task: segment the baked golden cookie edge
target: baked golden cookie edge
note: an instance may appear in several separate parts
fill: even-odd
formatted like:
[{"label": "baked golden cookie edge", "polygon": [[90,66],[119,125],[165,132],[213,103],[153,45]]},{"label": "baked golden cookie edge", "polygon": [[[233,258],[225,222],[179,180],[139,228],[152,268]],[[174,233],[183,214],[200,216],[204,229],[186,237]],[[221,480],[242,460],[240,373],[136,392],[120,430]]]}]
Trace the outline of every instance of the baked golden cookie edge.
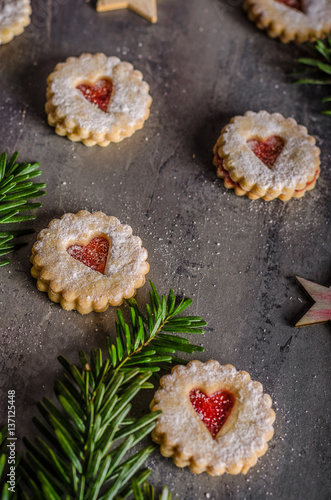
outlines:
[{"label": "baked golden cookie edge", "polygon": [[[160,382],[160,387],[154,396],[151,406],[152,411],[162,410],[151,438],[160,445],[161,454],[167,457],[172,457],[178,467],[188,467],[195,473],[207,472],[211,475],[221,475],[225,472],[232,474],[246,473],[268,449],[267,442],[272,438],[274,431],[272,425],[275,419],[275,412],[271,409],[272,401],[269,395],[263,393],[263,386],[258,382],[252,381],[249,374],[243,371],[238,371],[231,365],[220,365],[217,361],[209,360],[208,362],[192,361],[186,366],[177,366],[173,368],[171,374],[163,377]],[[189,398],[189,393],[194,387],[210,395],[216,391],[228,390],[235,395],[236,402],[230,415],[223,426],[214,439],[194,409]]]},{"label": "baked golden cookie edge", "polygon": [[[320,172],[320,149],[315,145],[316,139],[309,135],[306,127],[300,125],[292,118],[285,118],[279,113],[270,114],[266,111],[253,112],[248,110],[243,116],[234,116],[222,130],[213,150],[214,154],[213,163],[217,168],[217,175],[224,180],[224,184],[227,189],[233,189],[238,196],[246,195],[251,199],[263,198],[268,201],[278,198],[285,202],[293,197],[298,198],[302,197],[305,192],[314,188]],[[249,141],[253,139],[263,144],[268,138],[276,136],[283,140],[283,148],[277,158],[273,167],[269,168],[259,159],[247,145]]]},{"label": "baked golden cookie edge", "polygon": [[315,14],[314,12],[310,13],[304,13],[275,0],[244,0],[243,7],[247,13],[250,20],[256,24],[259,29],[267,31],[268,36],[272,38],[278,38],[284,43],[294,42],[300,44],[308,41],[312,42],[319,38],[324,38],[331,32],[331,5],[327,5],[325,11]]},{"label": "baked golden cookie edge", "polygon": [[[46,292],[53,302],[60,303],[64,309],[69,310],[75,309],[82,314],[86,314],[92,311],[103,312],[110,306],[119,306],[123,300],[134,296],[137,289],[145,284],[145,276],[149,270],[149,265],[146,260],[148,255],[146,250],[142,246],[140,238],[132,235],[132,230],[130,226],[121,224],[115,217],[108,216],[100,212],[90,213],[84,210],[74,214],[65,214],[59,219],[53,219],[46,228],[38,234],[37,240],[33,246],[30,260],[32,264],[31,274],[37,281],[37,289]],[[104,274],[96,271],[69,255],[68,248],[77,245],[83,248],[98,236],[107,239],[110,243]]]},{"label": "baked golden cookie edge", "polygon": [[[18,0],[14,1],[6,2],[3,7],[3,10],[0,10],[0,46],[8,43],[16,36],[20,35],[24,30],[31,22],[30,16],[32,12],[30,0]],[[7,12],[7,14],[5,10],[7,6],[8,9],[12,7],[12,10]]]},{"label": "baked golden cookie edge", "polygon": [[[141,129],[149,116],[152,99],[149,93],[149,86],[143,79],[142,73],[134,69],[131,63],[125,62],[114,56],[108,57],[103,53],[92,54],[84,53],[78,58],[70,57],[63,63],[58,63],[47,79],[48,86],[46,95],[47,101],[45,107],[49,125],[55,127],[55,132],[61,136],[66,136],[73,142],[81,141],[86,146],[98,145],[103,147],[107,146],[112,142],[119,142],[130,136],[137,130]],[[114,90],[107,111],[103,111],[87,100],[77,88],[82,83],[87,83],[93,86],[99,79],[108,79],[112,82]]]}]

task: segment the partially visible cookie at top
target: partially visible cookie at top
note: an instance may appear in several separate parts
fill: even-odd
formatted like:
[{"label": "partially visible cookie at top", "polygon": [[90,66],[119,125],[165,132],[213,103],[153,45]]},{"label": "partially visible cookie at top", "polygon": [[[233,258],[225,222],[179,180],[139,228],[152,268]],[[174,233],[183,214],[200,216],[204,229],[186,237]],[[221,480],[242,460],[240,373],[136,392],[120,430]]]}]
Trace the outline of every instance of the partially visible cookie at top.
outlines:
[{"label": "partially visible cookie at top", "polygon": [[8,43],[16,36],[20,34],[24,31],[24,28],[30,24],[30,16],[32,11],[31,9],[30,0],[0,0],[0,45]]},{"label": "partially visible cookie at top", "polygon": [[243,116],[236,116],[223,129],[214,148],[214,157],[213,162],[217,169],[217,175],[224,180],[225,188],[234,189],[235,193],[240,196],[246,195],[251,199],[264,198],[267,202],[276,198],[286,201],[293,197],[300,198],[309,190],[314,188],[320,172],[320,149],[315,145],[316,139],[309,135],[306,127],[300,125],[292,118],[285,118],[279,113],[270,114],[266,111],[255,112],[249,111]]},{"label": "partially visible cookie at top", "polygon": [[116,57],[108,57],[104,54],[100,53],[92,55],[86,53],[77,58],[71,56],[63,63],[58,64],[48,78],[46,112],[48,116],[48,123],[55,128],[56,134],[66,136],[73,141],[81,141],[87,146],[107,146],[111,142],[119,142],[125,138],[130,137],[136,130],[141,129],[149,116],[152,99],[149,93],[149,86],[143,79],[142,73],[134,69],[131,63],[121,61]]},{"label": "partially visible cookie at top", "polygon": [[249,19],[256,23],[259,28],[266,31],[271,38],[279,38],[284,43],[292,42],[301,43],[308,41],[313,41],[319,38],[323,38],[329,34],[331,30],[331,0],[244,0],[244,8],[248,14]]}]

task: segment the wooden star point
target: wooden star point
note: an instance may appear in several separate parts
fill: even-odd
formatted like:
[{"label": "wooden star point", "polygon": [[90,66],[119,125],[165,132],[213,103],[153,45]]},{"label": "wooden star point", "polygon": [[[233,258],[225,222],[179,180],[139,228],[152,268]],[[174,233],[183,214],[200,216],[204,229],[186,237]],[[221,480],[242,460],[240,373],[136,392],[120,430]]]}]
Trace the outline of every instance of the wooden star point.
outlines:
[{"label": "wooden star point", "polygon": [[325,287],[315,283],[296,276],[297,280],[308,295],[313,299],[315,303],[303,317],[296,323],[296,327],[306,326],[319,323],[323,323],[331,320],[331,288]]},{"label": "wooden star point", "polygon": [[144,17],[151,22],[154,23],[157,21],[157,13],[156,0],[98,0],[96,8],[98,12],[103,12],[113,10],[128,8],[132,10],[138,14]]}]

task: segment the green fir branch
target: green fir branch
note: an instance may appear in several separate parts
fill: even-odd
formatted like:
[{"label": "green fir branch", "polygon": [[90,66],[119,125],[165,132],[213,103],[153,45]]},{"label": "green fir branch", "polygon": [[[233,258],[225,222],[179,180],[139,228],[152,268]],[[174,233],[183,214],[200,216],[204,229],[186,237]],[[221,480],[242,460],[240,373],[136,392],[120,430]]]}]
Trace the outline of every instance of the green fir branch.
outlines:
[{"label": "green fir branch", "polygon": [[[154,429],[159,412],[152,412],[137,418],[131,415],[133,400],[141,390],[154,388],[149,381],[152,375],[162,369],[169,370],[174,363],[187,362],[176,357],[176,352],[190,353],[204,350],[201,346],[193,345],[185,337],[174,334],[204,333],[202,329],[206,324],[199,316],[179,316],[193,301],[185,298],[178,299],[172,290],[165,296],[160,296],[151,282],[150,305],[146,304],[146,313],[142,314],[135,299],[127,300],[129,321],[125,321],[123,314],[118,310],[118,320],[115,325],[116,335],[115,344],[107,338],[107,356],[103,356],[101,349],[92,349],[88,357],[84,351],[79,352],[80,365],[76,366],[60,355],[59,360],[65,371],[64,376],[54,384],[57,403],[45,398],[37,405],[41,417],[32,419],[39,433],[34,442],[23,439],[27,451],[20,468],[26,499],[43,500],[81,499],[86,500],[109,500],[134,496],[139,499],[154,500],[154,490],[145,482],[151,471],[141,468],[155,447],[149,443],[137,445]],[[172,500],[166,487],[159,499]]]},{"label": "green fir branch", "polygon": [[[35,215],[21,215],[21,212],[34,210],[42,206],[42,203],[29,203],[29,199],[40,197],[46,194],[43,190],[47,185],[44,183],[35,183],[31,180],[43,173],[39,169],[40,163],[29,164],[25,163],[15,163],[18,155],[16,151],[7,162],[7,154],[3,153],[0,157],[0,224],[19,223],[35,219]],[[0,231],[0,256],[7,255],[25,245],[25,242],[18,243],[14,241],[7,243],[20,235],[34,232],[30,230],[23,231]],[[10,259],[0,260],[0,267],[10,263]]]},{"label": "green fir branch", "polygon": [[147,303],[145,316],[139,309],[135,299],[126,300],[130,307],[131,328],[125,322],[121,310],[117,310],[118,318],[116,325],[117,336],[115,344],[111,344],[110,339],[107,340],[108,351],[112,367],[116,372],[128,370],[135,366],[143,373],[147,369],[154,372],[159,371],[161,363],[186,363],[175,355],[176,352],[191,353],[204,350],[201,346],[190,344],[189,340],[183,337],[170,335],[170,333],[193,334],[204,334],[203,328],[207,323],[199,317],[190,316],[186,317],[178,317],[192,302],[192,300],[183,298],[177,303],[172,289],[168,295],[160,298],[152,282],[150,296],[151,308]]},{"label": "green fir branch", "polygon": [[[132,485],[132,492],[134,496],[134,500],[157,500],[155,495],[155,491],[153,486],[146,481],[144,481],[141,486],[134,478]],[[167,486],[164,486],[161,493],[158,497],[158,500],[172,500],[172,496]]]},{"label": "green fir branch", "polygon": [[[329,36],[326,41],[318,40],[313,44],[307,44],[312,53],[312,57],[299,58],[298,62],[308,67],[309,74],[304,78],[295,81],[296,84],[327,85],[331,85],[331,37]],[[322,100],[323,103],[331,101],[331,96]],[[325,110],[322,114],[331,115],[331,110]],[[327,77],[323,76],[327,74]]]}]

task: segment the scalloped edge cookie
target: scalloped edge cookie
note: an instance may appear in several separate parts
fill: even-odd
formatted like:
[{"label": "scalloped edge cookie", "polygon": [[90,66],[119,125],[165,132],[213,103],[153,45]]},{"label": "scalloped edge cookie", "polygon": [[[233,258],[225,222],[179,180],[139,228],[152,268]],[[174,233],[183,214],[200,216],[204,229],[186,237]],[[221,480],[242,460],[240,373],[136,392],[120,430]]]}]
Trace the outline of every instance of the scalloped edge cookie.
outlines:
[{"label": "scalloped edge cookie", "polygon": [[269,37],[274,38],[279,38],[284,43],[288,43],[293,41],[300,44],[308,41],[312,42],[319,38],[325,38],[331,30],[331,4],[330,0],[310,0],[306,1],[306,11],[304,12],[290,7],[276,0],[245,0],[243,6],[248,15],[249,19],[255,23],[259,29],[266,30]]},{"label": "scalloped edge cookie", "polygon": [[[80,57],[70,57],[63,63],[57,64],[54,70],[48,77],[47,100],[45,108],[48,118],[48,123],[55,128],[55,132],[61,136],[66,136],[73,142],[81,141],[85,146],[107,146],[112,142],[119,142],[130,136],[137,130],[141,129],[149,116],[152,99],[149,93],[149,86],[143,79],[142,73],[134,69],[131,63],[121,61],[116,57],[107,57],[104,53],[92,54],[83,53]],[[110,79],[113,86],[113,93],[106,112],[102,111],[98,106],[88,101],[77,88],[78,85],[86,83],[93,85],[102,78]]]},{"label": "scalloped edge cookie", "polygon": [[[151,438],[161,446],[160,451],[166,457],[172,457],[178,467],[188,467],[195,473],[199,474],[206,471],[211,475],[221,475],[226,472],[231,474],[246,473],[268,449],[267,443],[272,437],[274,432],[273,425],[276,413],[271,409],[272,401],[269,395],[263,393],[263,387],[259,382],[253,381],[246,371],[238,371],[231,365],[222,365],[213,359],[204,363],[192,360],[187,366],[177,366],[172,369],[171,374],[161,378],[160,387],[155,394],[151,406],[152,411],[162,410]],[[236,399],[229,417],[214,439],[192,406],[189,396],[191,389],[198,389],[208,395],[224,390],[230,392]]]},{"label": "scalloped edge cookie", "polygon": [[[217,175],[224,180],[225,188],[233,189],[238,196],[246,195],[251,199],[262,198],[267,201],[277,198],[286,201],[292,198],[301,198],[305,192],[314,188],[320,172],[320,149],[315,145],[316,139],[309,135],[306,127],[300,125],[292,118],[285,118],[279,113],[270,114],[266,111],[254,112],[248,111],[242,116],[235,116],[223,129],[213,150],[214,154],[213,163],[217,168]],[[246,141],[255,138],[263,141],[271,136],[278,136],[284,140],[284,147],[271,170],[253,153]]]},{"label": "scalloped edge cookie", "polygon": [[30,0],[4,0],[4,4],[0,6],[0,46],[10,42],[14,37],[21,34],[31,21],[30,16],[32,12]]},{"label": "scalloped edge cookie", "polygon": [[[75,214],[69,213],[65,214],[59,219],[52,219],[47,228],[38,233],[37,240],[33,246],[30,260],[33,265],[31,272],[32,276],[37,279],[37,289],[48,293],[49,298],[67,310],[75,309],[83,315],[92,311],[101,312],[105,311],[109,306],[119,306],[123,300],[134,296],[137,288],[143,287],[145,280],[145,276],[149,270],[149,265],[146,261],[148,252],[142,247],[141,238],[132,235],[132,230],[130,226],[121,224],[116,217],[108,216],[101,212],[90,213],[83,210]],[[104,274],[95,271],[70,255],[67,251],[68,247],[75,244],[85,246],[93,239],[100,236],[108,240],[110,247]]]}]

